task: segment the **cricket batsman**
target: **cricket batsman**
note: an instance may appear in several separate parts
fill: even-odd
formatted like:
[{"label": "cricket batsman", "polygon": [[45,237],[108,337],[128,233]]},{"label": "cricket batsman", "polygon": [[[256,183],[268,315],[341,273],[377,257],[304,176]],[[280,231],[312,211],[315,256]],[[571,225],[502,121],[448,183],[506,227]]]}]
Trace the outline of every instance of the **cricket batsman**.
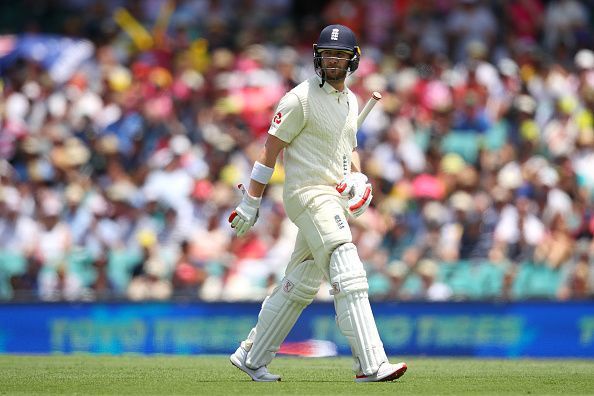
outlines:
[{"label": "cricket batsman", "polygon": [[361,53],[354,34],[348,27],[341,25],[329,25],[322,30],[317,43],[313,47],[313,58],[316,74],[293,89],[282,98],[272,120],[265,145],[253,167],[248,188],[243,190],[243,199],[229,217],[229,221],[239,237],[245,234],[256,222],[263,193],[272,175],[278,154],[284,149],[285,172],[286,176],[283,197],[286,213],[299,229],[294,250],[281,283],[264,301],[255,326],[230,359],[232,364],[249,375],[254,381],[265,382],[280,381],[280,376],[270,373],[267,368],[304,308],[312,302],[324,278],[332,285],[330,292],[334,298],[337,325],[350,344],[354,360],[355,382],[393,381],[403,375],[407,368],[405,363],[391,364],[388,360],[374,320],[368,297],[368,282],[364,268],[354,244],[346,215],[358,217],[366,210],[372,199],[372,189],[361,169],[356,140],[358,109],[357,97],[345,86],[345,77],[357,69]]}]

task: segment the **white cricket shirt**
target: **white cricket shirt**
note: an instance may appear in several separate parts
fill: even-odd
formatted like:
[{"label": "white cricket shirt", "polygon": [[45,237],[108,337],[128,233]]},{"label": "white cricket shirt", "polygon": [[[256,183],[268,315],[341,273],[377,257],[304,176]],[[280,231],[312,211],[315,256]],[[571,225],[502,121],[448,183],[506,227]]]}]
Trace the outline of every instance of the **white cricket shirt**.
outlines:
[{"label": "white cricket shirt", "polygon": [[285,181],[284,193],[285,201],[297,197],[305,205],[313,190],[335,191],[335,187],[350,170],[353,150],[356,146],[358,103],[355,95],[347,88],[341,93],[327,83],[320,87],[321,79],[317,76],[313,76],[287,93],[280,101],[272,121],[268,133],[288,143],[284,153]]}]

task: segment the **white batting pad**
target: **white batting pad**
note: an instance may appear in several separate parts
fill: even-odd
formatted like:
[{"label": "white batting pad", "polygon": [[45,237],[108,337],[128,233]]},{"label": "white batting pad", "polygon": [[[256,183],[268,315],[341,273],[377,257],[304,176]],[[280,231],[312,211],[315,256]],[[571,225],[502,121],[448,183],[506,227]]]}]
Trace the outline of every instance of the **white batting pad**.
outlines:
[{"label": "white batting pad", "polygon": [[296,266],[294,270],[285,276],[281,283],[270,296],[265,299],[258,317],[257,325],[252,330],[243,345],[248,352],[246,364],[250,367],[255,369],[269,364],[279,349],[281,344],[286,337],[305,307],[311,303],[318,291],[323,275],[312,260],[308,260]]},{"label": "white batting pad", "polygon": [[366,375],[374,375],[378,370],[380,365],[388,360],[379,336],[368,298],[368,284],[366,274],[354,244],[348,243],[337,248],[331,256],[329,272],[335,304],[337,325],[349,342],[356,361],[362,373]]}]

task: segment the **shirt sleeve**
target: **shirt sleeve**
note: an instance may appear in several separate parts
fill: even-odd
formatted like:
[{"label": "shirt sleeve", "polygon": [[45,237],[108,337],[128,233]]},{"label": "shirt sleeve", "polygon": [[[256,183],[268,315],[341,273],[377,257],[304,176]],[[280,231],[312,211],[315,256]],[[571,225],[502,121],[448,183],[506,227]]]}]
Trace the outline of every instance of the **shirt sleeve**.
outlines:
[{"label": "shirt sleeve", "polygon": [[268,133],[282,140],[287,143],[290,143],[301,131],[306,123],[302,106],[296,94],[288,92],[280,101],[272,120]]}]

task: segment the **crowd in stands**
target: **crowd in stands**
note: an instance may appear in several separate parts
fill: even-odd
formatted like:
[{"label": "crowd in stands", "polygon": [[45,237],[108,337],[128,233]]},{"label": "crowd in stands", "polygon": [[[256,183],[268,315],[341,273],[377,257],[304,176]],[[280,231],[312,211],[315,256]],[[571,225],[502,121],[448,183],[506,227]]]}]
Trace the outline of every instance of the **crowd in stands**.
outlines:
[{"label": "crowd in stands", "polygon": [[[57,81],[38,60],[24,58],[2,65],[3,35],[0,44],[0,300],[91,301],[108,299],[159,300],[178,298],[217,301],[261,300],[282,276],[296,236],[296,227],[286,218],[282,204],[283,162],[278,162],[255,229],[243,238],[236,238],[226,219],[241,197],[237,184],[246,183],[280,97],[313,72],[312,47],[322,26],[332,23],[348,24],[358,35],[363,54],[359,68],[346,82],[363,104],[374,90],[384,95],[357,134],[364,170],[374,187],[374,200],[365,215],[352,221],[353,238],[368,272],[372,300],[448,300],[589,299],[594,295],[594,8],[587,1],[373,0],[330,0],[307,6],[296,0],[103,1],[71,0],[55,2],[22,1],[1,9],[0,33],[16,35],[51,33],[90,41],[94,53],[64,81]],[[329,285],[321,286],[319,299],[330,300]]]}]

